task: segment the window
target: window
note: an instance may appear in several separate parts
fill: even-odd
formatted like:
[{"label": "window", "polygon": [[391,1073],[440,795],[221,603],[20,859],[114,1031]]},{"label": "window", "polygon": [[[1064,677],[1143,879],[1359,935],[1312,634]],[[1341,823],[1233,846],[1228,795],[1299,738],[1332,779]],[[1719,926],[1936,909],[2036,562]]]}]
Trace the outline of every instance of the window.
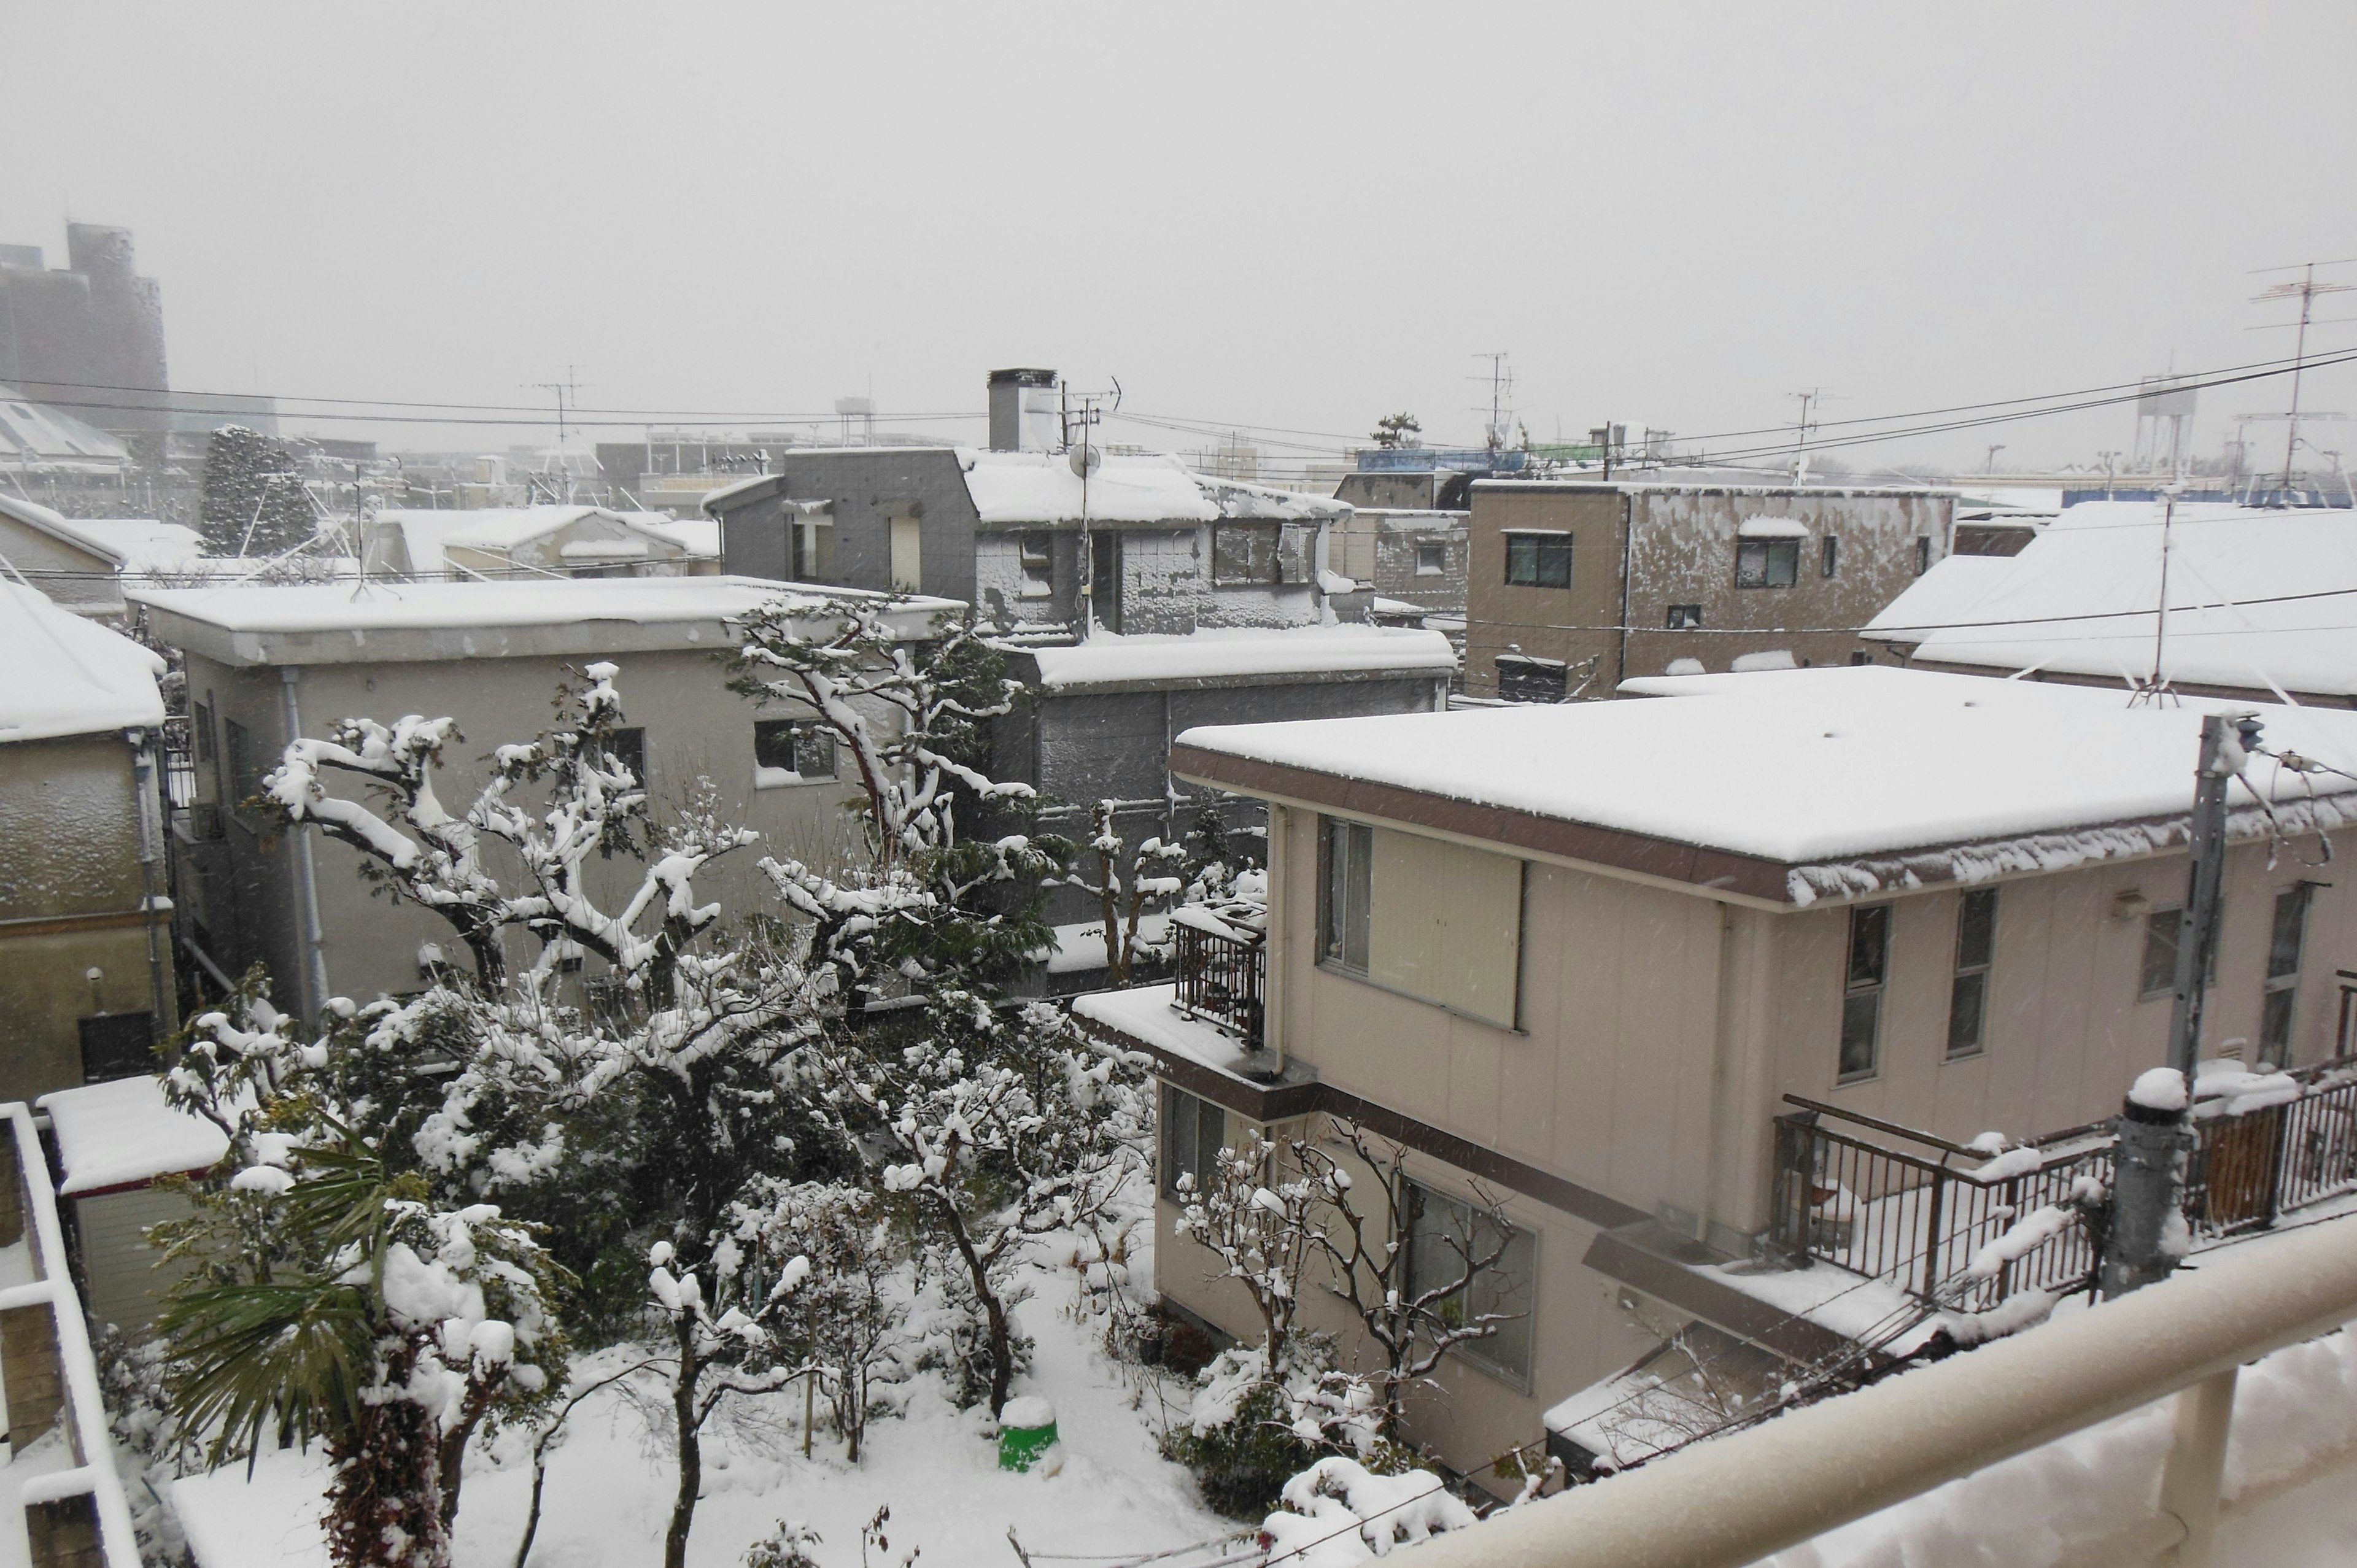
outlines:
[{"label": "window", "polygon": [[1498,695],[1504,701],[1519,703],[1562,703],[1567,695],[1567,670],[1564,662],[1511,655],[1499,655],[1495,660],[1498,682]]},{"label": "window", "polygon": [[921,590],[921,521],[914,516],[899,516],[891,519],[889,524],[889,570],[891,585],[894,591],[914,593]]},{"label": "window", "polygon": [[1698,604],[1673,604],[1666,608],[1665,628],[1672,630],[1701,628],[1704,624],[1702,606]]},{"label": "window", "polygon": [[[1435,1304],[1436,1315],[1452,1327],[1487,1316],[1504,1316],[1489,1337],[1463,1342],[1453,1352],[1519,1386],[1528,1383],[1532,1361],[1535,1241],[1531,1231],[1504,1225],[1460,1200],[1412,1181],[1407,1189],[1408,1290],[1417,1297],[1434,1290],[1458,1293]],[[1494,1256],[1497,1260],[1488,1267],[1473,1272],[1469,1266]]]},{"label": "window", "polygon": [[[2171,994],[2174,991],[2179,934],[2183,919],[2182,908],[2154,909],[2147,918],[2139,988],[2140,999]],[[2207,979],[2215,980],[2218,944],[2213,941],[2209,957]]]},{"label": "window", "polygon": [[1278,525],[1222,523],[1213,526],[1212,556],[1214,584],[1275,584],[1279,580],[1278,550],[1280,532]]},{"label": "window", "polygon": [[1969,890],[1961,895],[1946,1054],[1950,1060],[1978,1055],[1985,1047],[1985,1033],[1997,897],[1996,889]]},{"label": "window", "polygon": [[1752,539],[1738,541],[1736,585],[1738,589],[1788,588],[1795,585],[1800,540],[1794,539]]},{"label": "window", "polygon": [[647,783],[645,732],[642,726],[631,726],[613,730],[608,743],[608,750],[612,758],[628,770],[640,787]]},{"label": "window", "polygon": [[1847,1083],[1872,1078],[1878,1072],[1879,1005],[1887,978],[1890,908],[1889,904],[1854,907],[1851,911],[1839,1049],[1838,1081]]},{"label": "window", "polygon": [[208,703],[199,703],[192,704],[192,722],[194,757],[199,764],[213,762],[215,748],[212,709]]},{"label": "window", "polygon": [[1368,972],[1373,829],[1365,825],[1328,819],[1324,822],[1322,848],[1320,963],[1362,978]]},{"label": "window", "polygon": [[1875,661],[1873,653],[1864,650],[1855,650],[1850,654],[1849,663],[1855,667],[1871,666]]},{"label": "window", "polygon": [[1415,550],[1415,571],[1417,575],[1443,575],[1447,570],[1447,544],[1441,542],[1418,542]]},{"label": "window", "polygon": [[234,719],[223,722],[224,746],[229,772],[229,806],[241,810],[245,800],[260,795],[262,788],[262,771],[250,733]]},{"label": "window", "polygon": [[1123,613],[1122,590],[1123,584],[1121,539],[1118,534],[1107,532],[1094,532],[1088,541],[1090,558],[1090,612],[1098,627],[1118,635],[1122,629]]},{"label": "window", "polygon": [[[1225,1143],[1224,1112],[1219,1106],[1164,1082],[1161,1088],[1161,1191],[1178,1200],[1200,1197],[1218,1176],[1217,1155]],[[1180,1176],[1192,1176],[1192,1190],[1182,1197],[1178,1185]]]},{"label": "window", "polygon": [[757,787],[769,787],[789,783],[834,779],[837,776],[835,735],[829,727],[812,720],[759,720],[753,725]]},{"label": "window", "polygon": [[2264,990],[2259,1047],[2264,1058],[2279,1068],[2290,1066],[2293,1018],[2304,944],[2305,924],[2313,885],[2303,883],[2279,893],[2275,900]]},{"label": "window", "polygon": [[1324,967],[1504,1028],[1515,1028],[1519,971],[1523,862],[1417,834],[1326,819],[1320,834],[1319,963]]},{"label": "window", "polygon": [[1019,541],[1019,555],[1023,582],[1019,596],[1025,598],[1041,598],[1052,596],[1052,536],[1046,532],[1026,532]]},{"label": "window", "polygon": [[98,1015],[81,1018],[78,1026],[85,1084],[149,1074],[160,1069],[155,1055],[156,1020],[154,1013],[145,1012]]},{"label": "window", "polygon": [[1838,562],[1838,539],[1828,533],[1822,542],[1821,576],[1830,579],[1836,575]]},{"label": "window", "polygon": [[1505,533],[1506,555],[1505,581],[1507,585],[1568,589],[1572,585],[1573,536],[1567,533],[1511,532]]},{"label": "window", "polygon": [[1932,563],[1932,541],[1927,536],[1919,536],[1916,541],[1916,551],[1915,572],[1918,576],[1927,573]]}]

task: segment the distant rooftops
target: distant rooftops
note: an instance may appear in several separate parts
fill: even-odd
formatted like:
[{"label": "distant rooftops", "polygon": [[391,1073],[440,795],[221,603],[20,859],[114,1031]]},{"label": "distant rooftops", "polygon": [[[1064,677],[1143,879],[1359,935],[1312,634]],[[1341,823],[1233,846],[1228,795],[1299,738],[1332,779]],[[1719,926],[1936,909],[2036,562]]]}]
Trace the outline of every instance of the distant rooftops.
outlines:
[{"label": "distant rooftops", "polygon": [[[497,583],[408,582],[177,589],[134,588],[128,596],[149,610],[150,623],[165,641],[233,664],[312,663],[609,653],[669,648],[726,649],[725,620],[776,599],[815,610],[828,600],[887,598],[856,590],[737,576],[511,579]],[[920,596],[894,599],[888,618],[903,636],[923,637],[935,616],[963,608],[955,601]]]},{"label": "distant rooftops", "polygon": [[2357,514],[2346,510],[2263,509],[2180,501],[2169,527],[2167,635],[2160,628],[2163,505],[2153,501],[2106,501],[2072,506],[2013,557],[1952,557],[1939,563],[1870,621],[1864,637],[1913,647],[1916,661],[2008,672],[2031,670],[2130,683],[2152,674],[2157,650],[2163,677],[2179,684],[2336,697],[2357,697]]},{"label": "distant rooftops", "polygon": [[1348,625],[1284,628],[1208,628],[1179,636],[1119,636],[1100,632],[1076,646],[1028,650],[1039,668],[1040,684],[1052,691],[1130,686],[1164,688],[1191,684],[1243,684],[1309,674],[1426,674],[1444,679],[1454,671],[1457,659],[1446,637],[1435,631]]},{"label": "distant rooftops", "polygon": [[[1191,729],[1178,737],[1172,768],[1192,781],[1389,820],[1782,905],[2153,853],[2183,841],[2202,712],[2247,706],[2200,702],[2131,708],[2120,692],[1869,666],[1631,681],[1624,692],[1671,700],[1600,702]],[[2357,820],[2357,781],[2254,768],[2249,774],[2293,831]],[[2357,713],[2268,706],[2266,740],[2357,772]],[[2255,796],[2238,784],[2232,802],[2253,816],[2236,831],[2257,832]]]}]

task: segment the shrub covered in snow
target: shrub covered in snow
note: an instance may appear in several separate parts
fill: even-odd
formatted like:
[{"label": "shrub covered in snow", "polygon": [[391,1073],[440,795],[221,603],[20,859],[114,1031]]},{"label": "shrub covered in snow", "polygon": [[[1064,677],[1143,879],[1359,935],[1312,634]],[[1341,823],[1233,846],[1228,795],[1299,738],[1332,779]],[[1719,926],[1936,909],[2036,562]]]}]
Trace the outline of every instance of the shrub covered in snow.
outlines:
[{"label": "shrub covered in snow", "polygon": [[1348,1456],[1324,1457],[1285,1483],[1281,1495],[1283,1509],[1265,1517],[1261,1534],[1268,1568],[1354,1568],[1403,1544],[1411,1544],[1476,1522],[1471,1509],[1428,1470],[1414,1469],[1393,1475],[1375,1474]]}]

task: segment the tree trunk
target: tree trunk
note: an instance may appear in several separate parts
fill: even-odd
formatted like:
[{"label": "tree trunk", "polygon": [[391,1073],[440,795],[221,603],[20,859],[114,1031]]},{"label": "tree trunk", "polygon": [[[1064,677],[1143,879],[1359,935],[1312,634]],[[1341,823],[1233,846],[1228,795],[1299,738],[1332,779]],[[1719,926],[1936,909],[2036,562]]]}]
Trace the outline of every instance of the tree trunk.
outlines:
[{"label": "tree trunk", "polygon": [[701,1369],[694,1351],[695,1325],[692,1314],[682,1313],[675,1326],[680,1359],[673,1399],[678,1455],[678,1487],[665,1542],[664,1568],[685,1568],[686,1547],[700,1489],[701,1462],[696,1398]]},{"label": "tree trunk", "polygon": [[994,1420],[999,1415],[1011,1392],[1012,1365],[1011,1330],[1005,1308],[989,1283],[987,1266],[974,1247],[961,1214],[949,1197],[936,1190],[933,1195],[943,1211],[952,1236],[968,1269],[975,1296],[985,1310],[991,1357],[993,1362],[990,1409]]},{"label": "tree trunk", "polygon": [[[430,1415],[422,1405],[394,1396],[364,1407],[358,1426],[329,1440],[330,1476],[326,1526],[331,1562],[343,1568],[450,1568],[449,1541],[440,1508],[438,1449]],[[414,1351],[387,1368],[389,1384],[405,1383]]]}]

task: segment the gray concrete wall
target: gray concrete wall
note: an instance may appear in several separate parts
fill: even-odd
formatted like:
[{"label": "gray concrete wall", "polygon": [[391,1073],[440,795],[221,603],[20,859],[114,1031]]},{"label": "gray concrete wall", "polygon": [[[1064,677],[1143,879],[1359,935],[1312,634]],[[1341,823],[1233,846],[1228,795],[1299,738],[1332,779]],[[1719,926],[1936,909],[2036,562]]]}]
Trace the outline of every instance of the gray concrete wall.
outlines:
[{"label": "gray concrete wall", "polygon": [[70,544],[0,511],[0,553],[39,591],[62,607],[82,614],[119,620],[126,608],[113,560]]},{"label": "gray concrete wall", "polygon": [[[704,651],[662,650],[615,655],[627,723],[645,728],[648,787],[659,811],[677,810],[705,778],[723,815],[764,835],[759,847],[737,853],[698,879],[699,897],[724,899],[733,914],[773,908],[754,865],[762,854],[838,865],[856,831],[845,807],[859,797],[845,758],[838,782],[755,788],[752,726],[758,717],[792,717],[797,710],[780,703],[761,709],[726,688],[721,662]],[[212,710],[215,763],[199,767],[199,800],[225,802],[221,877],[202,894],[216,959],[234,972],[257,959],[269,964],[279,1005],[294,1006],[300,994],[295,872],[287,836],[262,817],[235,811],[221,726],[234,719],[253,737],[257,768],[272,768],[287,739],[277,669],[233,670],[194,653],[188,659],[190,701]],[[297,691],[305,732],[317,737],[340,718],[363,714],[388,723],[408,714],[457,717],[465,740],[450,747],[435,788],[448,811],[464,811],[489,775],[483,760],[496,745],[534,738],[549,723],[556,682],[589,660],[522,657],[402,663],[315,665],[304,669]],[[320,838],[315,851],[329,992],[362,1000],[419,989],[418,945],[436,941],[454,960],[464,954],[446,921],[409,906],[393,907],[361,880],[357,852]],[[592,864],[594,889],[617,902],[642,870],[636,860],[621,857]],[[511,938],[511,961],[528,961],[536,946],[520,933]],[[505,879],[517,873],[494,846],[486,860]],[[348,799],[366,798],[359,779],[331,785]]]},{"label": "gray concrete wall", "polygon": [[[806,573],[805,579],[880,591],[890,590],[890,520],[913,515],[920,523],[920,592],[966,602],[975,601],[974,532],[977,518],[953,451],[946,448],[878,447],[801,453],[789,449],[774,460],[784,497],[832,502],[832,563],[823,577]],[[725,564],[729,573],[783,578],[787,574],[780,510],[771,502],[733,510],[725,515]]]}]

